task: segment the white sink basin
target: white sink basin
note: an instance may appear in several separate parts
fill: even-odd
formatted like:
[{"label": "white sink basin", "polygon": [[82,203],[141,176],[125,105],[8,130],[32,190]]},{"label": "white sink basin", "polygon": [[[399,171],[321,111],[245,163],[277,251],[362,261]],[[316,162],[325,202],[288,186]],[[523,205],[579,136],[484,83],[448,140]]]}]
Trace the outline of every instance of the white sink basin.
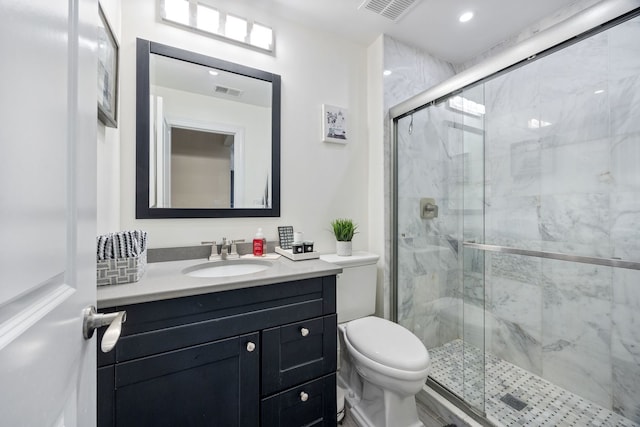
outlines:
[{"label": "white sink basin", "polygon": [[269,261],[257,260],[240,260],[213,261],[183,269],[182,273],[188,276],[203,278],[211,278],[226,277],[250,274],[262,271],[271,267],[272,265]]}]

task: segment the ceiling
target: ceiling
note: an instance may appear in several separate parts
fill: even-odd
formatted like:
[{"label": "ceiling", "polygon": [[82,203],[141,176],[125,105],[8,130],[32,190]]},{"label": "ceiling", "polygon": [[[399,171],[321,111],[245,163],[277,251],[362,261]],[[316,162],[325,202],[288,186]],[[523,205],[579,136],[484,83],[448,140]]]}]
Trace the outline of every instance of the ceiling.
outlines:
[{"label": "ceiling", "polygon": [[[208,67],[189,62],[150,53],[150,84],[172,89],[248,104],[271,109],[272,101],[272,83],[238,74]],[[215,88],[224,88],[240,92],[235,94],[222,93]],[[210,71],[214,71],[214,75],[210,75]]]},{"label": "ceiling", "polygon": [[[586,4],[584,0],[419,0],[396,23],[369,10],[358,8],[364,0],[209,0],[225,10],[243,14],[249,19],[258,8],[263,14],[267,13],[317,29],[337,34],[353,42],[367,46],[383,33],[428,52],[439,58],[455,64],[466,62],[508,38],[515,35],[540,20],[573,3]],[[464,24],[458,22],[459,15],[469,10],[475,13],[475,18]]]}]

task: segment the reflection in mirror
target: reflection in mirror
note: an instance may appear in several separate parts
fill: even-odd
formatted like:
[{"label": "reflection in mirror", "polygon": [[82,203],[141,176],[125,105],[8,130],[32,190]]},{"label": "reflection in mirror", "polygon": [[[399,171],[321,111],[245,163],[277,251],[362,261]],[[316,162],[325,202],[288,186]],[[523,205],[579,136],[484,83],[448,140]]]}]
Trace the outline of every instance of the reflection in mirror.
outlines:
[{"label": "reflection in mirror", "polygon": [[157,199],[156,207],[195,208],[234,208],[234,192],[233,177],[234,172],[233,161],[233,145],[234,135],[227,135],[203,130],[172,127],[165,142],[169,141],[171,148],[169,154],[161,159],[169,162],[165,170],[171,177],[162,178],[163,171],[158,169],[155,183],[165,182],[164,187],[151,188],[150,199],[155,195]]},{"label": "reflection in mirror", "polygon": [[137,189],[136,214],[139,218],[279,216],[280,79],[277,75],[144,40],[138,39],[137,148]]}]

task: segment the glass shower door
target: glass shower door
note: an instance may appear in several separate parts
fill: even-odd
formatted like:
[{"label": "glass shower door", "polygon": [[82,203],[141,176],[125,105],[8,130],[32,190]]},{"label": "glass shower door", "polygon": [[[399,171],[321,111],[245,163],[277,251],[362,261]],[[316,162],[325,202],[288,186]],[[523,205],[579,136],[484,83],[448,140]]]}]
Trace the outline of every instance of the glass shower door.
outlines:
[{"label": "glass shower door", "polygon": [[483,158],[484,144],[482,88],[478,87],[396,120],[396,236],[395,242],[397,268],[396,283],[397,313],[398,322],[410,330],[422,340],[431,355],[431,379],[456,395],[480,413],[484,413],[484,261],[482,252],[464,248],[463,240],[483,240]]},{"label": "glass shower door", "polygon": [[461,245],[463,318],[463,349],[464,399],[468,404],[481,413],[485,413],[485,259],[485,253],[468,244],[484,243],[484,214],[485,168],[484,149],[485,138],[484,121],[484,85],[479,85],[462,92],[459,96],[462,100],[463,113],[462,118],[462,171],[460,175],[462,179],[462,241]]}]

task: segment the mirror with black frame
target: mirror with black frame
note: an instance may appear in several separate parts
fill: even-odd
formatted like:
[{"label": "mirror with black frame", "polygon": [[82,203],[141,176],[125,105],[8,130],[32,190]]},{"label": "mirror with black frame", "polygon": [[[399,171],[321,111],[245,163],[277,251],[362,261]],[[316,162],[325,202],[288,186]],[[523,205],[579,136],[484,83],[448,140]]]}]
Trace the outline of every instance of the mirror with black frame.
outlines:
[{"label": "mirror with black frame", "polygon": [[137,39],[136,148],[136,218],[276,217],[280,215],[280,76],[267,72],[143,39]]}]

